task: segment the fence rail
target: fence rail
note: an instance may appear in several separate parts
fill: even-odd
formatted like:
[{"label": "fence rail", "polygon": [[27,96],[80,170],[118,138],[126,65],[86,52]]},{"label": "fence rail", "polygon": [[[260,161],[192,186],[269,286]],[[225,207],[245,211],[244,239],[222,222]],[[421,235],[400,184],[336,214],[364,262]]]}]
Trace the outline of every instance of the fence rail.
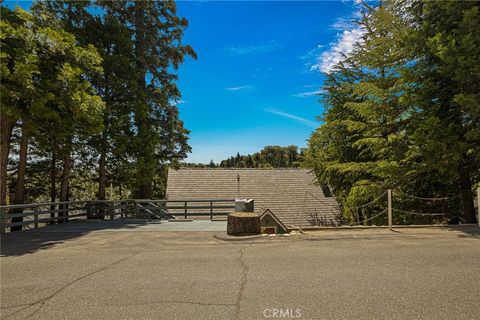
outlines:
[{"label": "fence rail", "polygon": [[216,216],[226,216],[235,208],[234,199],[213,199],[191,200],[149,200],[127,199],[123,200],[68,201],[60,202],[51,202],[0,206],[0,232],[37,228],[53,224],[59,224],[74,219],[115,219],[131,217],[161,219],[169,219],[195,217],[210,217],[210,221]]},{"label": "fence rail", "polygon": [[235,207],[235,199],[203,199],[201,200],[135,200],[136,210],[136,215],[141,217],[151,215],[157,215],[161,218],[165,217],[170,218],[177,218],[181,217],[186,219],[189,217],[200,217],[209,216],[212,221],[214,216],[227,216]]}]

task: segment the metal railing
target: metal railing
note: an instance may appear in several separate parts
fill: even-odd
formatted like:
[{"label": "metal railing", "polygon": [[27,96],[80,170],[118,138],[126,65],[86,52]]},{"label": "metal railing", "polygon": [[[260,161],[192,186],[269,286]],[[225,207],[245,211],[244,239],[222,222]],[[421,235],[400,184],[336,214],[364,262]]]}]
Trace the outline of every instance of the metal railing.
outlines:
[{"label": "metal railing", "polygon": [[29,229],[43,227],[48,225],[65,223],[70,220],[89,219],[114,219],[131,217],[153,219],[173,219],[193,217],[199,219],[209,217],[211,221],[218,216],[226,216],[235,209],[235,199],[178,200],[146,200],[129,199],[125,200],[109,200],[73,201],[23,204],[0,206],[0,232],[4,233],[13,229]]},{"label": "metal railing", "polygon": [[216,216],[226,216],[235,209],[235,199],[207,199],[205,200],[134,200],[136,208],[136,215],[140,217],[147,216],[152,213],[161,217],[173,218],[177,218],[181,217],[185,219],[189,217],[210,217],[210,221]]},{"label": "metal railing", "polygon": [[[41,227],[48,225],[65,223],[72,219],[85,219],[96,214],[96,218],[108,218],[113,219],[127,216],[128,203],[125,201],[96,200],[98,201],[71,201],[42,203],[22,204],[0,206],[0,232],[4,233],[8,227],[10,230],[15,227],[21,227],[18,229],[29,229]],[[91,211],[95,206],[96,212]]]}]

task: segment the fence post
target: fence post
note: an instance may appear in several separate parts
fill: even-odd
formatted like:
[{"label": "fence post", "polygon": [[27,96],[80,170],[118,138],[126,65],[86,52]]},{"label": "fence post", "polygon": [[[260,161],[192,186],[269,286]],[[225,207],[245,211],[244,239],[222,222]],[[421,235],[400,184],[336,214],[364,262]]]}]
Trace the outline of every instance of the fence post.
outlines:
[{"label": "fence post", "polygon": [[307,191],[305,191],[303,204],[302,209],[300,225],[299,230],[300,233],[303,233],[303,223],[305,211],[306,204],[307,198]]},{"label": "fence post", "polygon": [[480,228],[480,187],[478,188],[477,189],[477,221]]},{"label": "fence post", "polygon": [[55,223],[55,217],[56,207],[55,203],[52,203],[50,206],[50,219],[52,220],[48,221],[49,226],[50,225],[54,225]]},{"label": "fence post", "polygon": [[210,218],[212,222],[213,219],[213,203],[214,202],[210,201]]},{"label": "fence post", "polygon": [[38,212],[38,207],[35,207],[34,210],[34,227],[35,229],[38,228],[38,215],[37,210]]},{"label": "fence post", "polygon": [[387,190],[388,204],[388,226],[391,231],[392,229],[392,190],[390,189]]},{"label": "fence post", "polygon": [[187,219],[187,201],[185,201],[184,204],[184,211],[185,219]]},{"label": "fence post", "polygon": [[110,219],[110,220],[114,220],[115,213],[114,204],[112,200],[109,200],[112,202],[109,202]]},{"label": "fence post", "polygon": [[6,221],[5,217],[7,209],[3,208],[0,208],[0,233],[4,234],[5,232],[5,225]]},{"label": "fence post", "polygon": [[56,223],[58,224],[60,224],[64,221],[60,219],[63,217],[64,209],[64,204],[58,204],[57,210],[58,208],[56,219]]},{"label": "fence post", "polygon": [[68,222],[68,217],[70,213],[70,203],[66,203],[68,204],[65,204],[65,211],[63,212],[62,223],[64,223]]}]

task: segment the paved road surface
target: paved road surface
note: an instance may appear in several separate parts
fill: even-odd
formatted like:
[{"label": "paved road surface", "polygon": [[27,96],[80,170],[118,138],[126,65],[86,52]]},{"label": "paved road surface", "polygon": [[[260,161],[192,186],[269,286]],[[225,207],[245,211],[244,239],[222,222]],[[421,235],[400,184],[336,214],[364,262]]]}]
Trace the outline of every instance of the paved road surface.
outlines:
[{"label": "paved road surface", "polygon": [[49,231],[8,234],[2,237],[1,278],[1,319],[280,319],[279,315],[309,319],[480,319],[480,241],[477,229],[462,232],[445,230],[431,231],[418,231],[401,230],[395,233],[383,231],[338,231],[286,237],[258,239],[246,242],[229,242],[213,239],[214,232],[189,232],[159,231],[132,226],[123,228],[114,228],[115,232],[98,228],[73,228],[69,232]]}]

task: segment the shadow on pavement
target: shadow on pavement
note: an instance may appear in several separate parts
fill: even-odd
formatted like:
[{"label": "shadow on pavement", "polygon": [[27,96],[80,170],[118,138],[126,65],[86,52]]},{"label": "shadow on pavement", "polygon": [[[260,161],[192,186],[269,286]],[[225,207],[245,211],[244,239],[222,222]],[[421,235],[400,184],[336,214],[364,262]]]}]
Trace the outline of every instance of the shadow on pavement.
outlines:
[{"label": "shadow on pavement", "polygon": [[117,220],[108,220],[98,221],[80,220],[68,222],[63,224],[48,226],[42,228],[8,233],[1,235],[1,239],[0,256],[4,257],[13,256],[18,256],[33,253],[40,250],[44,250],[68,240],[80,237],[93,231],[102,230],[131,230],[136,229],[147,224],[160,224],[160,221],[155,221],[121,219]]},{"label": "shadow on pavement", "polygon": [[480,236],[480,226],[476,225],[464,225],[466,226],[458,225],[448,225],[444,227],[445,230],[453,232],[460,233],[460,237],[463,233],[464,235],[465,236]]}]

